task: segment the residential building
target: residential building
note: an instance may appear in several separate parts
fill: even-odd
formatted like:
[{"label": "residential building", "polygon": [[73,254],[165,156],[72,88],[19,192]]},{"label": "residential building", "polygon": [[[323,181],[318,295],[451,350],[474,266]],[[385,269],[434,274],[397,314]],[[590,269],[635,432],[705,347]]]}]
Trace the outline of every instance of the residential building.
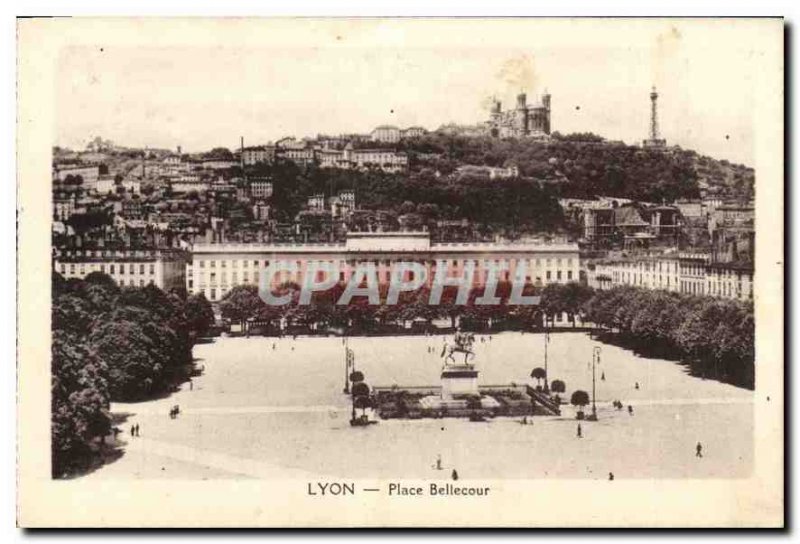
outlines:
[{"label": "residential building", "polygon": [[108,175],[100,175],[96,179],[92,188],[98,194],[104,195],[115,191],[115,181],[114,176]]},{"label": "residential building", "polygon": [[400,141],[401,137],[401,131],[398,127],[390,125],[380,125],[373,130],[370,134],[370,140],[383,143],[396,143]]},{"label": "residential building", "polygon": [[474,165],[465,165],[457,168],[455,172],[456,176],[464,176],[466,175],[478,177],[487,177],[490,179],[506,179],[519,177],[519,169],[515,164],[508,167],[498,167]]},{"label": "residential building", "polygon": [[74,212],[75,214],[76,202],[74,194],[57,194],[53,193],[53,216],[55,221],[67,221]]},{"label": "residential building", "polygon": [[345,148],[343,158],[355,168],[362,169],[373,167],[389,172],[401,172],[407,170],[408,166],[408,158],[405,153],[382,149],[354,149],[350,146]]},{"label": "residential building", "polygon": [[251,178],[247,180],[249,194],[251,198],[262,199],[266,199],[271,197],[273,193],[273,182],[268,178]]},{"label": "residential building", "polygon": [[100,169],[98,165],[87,166],[79,165],[72,165],[68,166],[58,166],[54,168],[53,177],[55,181],[61,182],[80,177],[86,187],[93,188],[100,174]]},{"label": "residential building", "polygon": [[173,193],[188,193],[194,191],[201,193],[208,191],[211,187],[211,181],[202,178],[195,174],[183,174],[185,175],[175,176],[170,179],[169,185]]},{"label": "residential building", "polygon": [[698,296],[709,296],[739,300],[753,300],[753,267],[751,263],[741,262],[713,262],[707,253],[687,253],[653,256],[636,256],[624,258],[603,260],[587,265],[588,284],[597,289],[604,289],[625,285],[649,289],[656,289]]},{"label": "residential building", "polygon": [[93,272],[105,273],[121,286],[141,287],[152,284],[164,290],[184,288],[187,257],[186,252],[174,249],[109,249],[105,248],[93,249],[70,249],[56,248],[53,261],[55,270],[65,278],[83,278]]},{"label": "residential building", "polygon": [[401,139],[419,137],[423,136],[427,134],[427,130],[422,127],[417,126],[413,126],[405,129],[401,131]]},{"label": "residential building", "polygon": [[260,146],[246,147],[242,149],[242,163],[247,166],[262,163],[270,163],[274,162],[276,148],[272,145],[262,145]]}]

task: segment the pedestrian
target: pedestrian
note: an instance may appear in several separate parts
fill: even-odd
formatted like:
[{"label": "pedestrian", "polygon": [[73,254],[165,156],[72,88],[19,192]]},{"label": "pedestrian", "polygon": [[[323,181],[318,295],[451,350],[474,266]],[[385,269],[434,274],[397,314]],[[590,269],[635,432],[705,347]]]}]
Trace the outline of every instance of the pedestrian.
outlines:
[{"label": "pedestrian", "polygon": [[609,481],[613,481],[614,480],[614,476],[613,472],[609,472]]},{"label": "pedestrian", "polygon": [[453,468],[451,475],[451,476],[454,481],[458,480],[459,477],[457,471],[454,469]]},{"label": "pedestrian", "polygon": [[190,391],[194,390],[193,389],[193,382],[191,379],[189,383],[190,385]]},{"label": "pedestrian", "polygon": [[580,424],[580,422],[577,426],[577,436],[578,438],[582,438],[582,428]]},{"label": "pedestrian", "polygon": [[132,425],[131,428],[131,435],[132,437],[135,436],[135,425]]},{"label": "pedestrian", "polygon": [[703,457],[702,452],[702,446],[700,442],[698,442],[696,446],[696,457],[701,458]]},{"label": "pedestrian", "polygon": [[442,470],[442,465],[441,454],[437,455],[436,468],[438,470]]},{"label": "pedestrian", "polygon": [[639,383],[637,381],[635,384],[635,389],[638,390],[640,389]]},{"label": "pedestrian", "polygon": [[633,415],[633,407],[630,405],[628,405],[628,413],[631,415]]},{"label": "pedestrian", "polygon": [[134,427],[135,427],[135,436],[138,437],[140,436],[140,430],[138,422]]},{"label": "pedestrian", "polygon": [[601,381],[605,381],[605,375],[603,371],[601,374]]}]

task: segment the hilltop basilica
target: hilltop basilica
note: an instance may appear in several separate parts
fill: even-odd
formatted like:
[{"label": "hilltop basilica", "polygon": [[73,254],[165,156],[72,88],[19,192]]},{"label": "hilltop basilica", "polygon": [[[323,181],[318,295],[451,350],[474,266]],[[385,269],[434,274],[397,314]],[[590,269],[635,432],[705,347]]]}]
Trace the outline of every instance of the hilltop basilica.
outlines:
[{"label": "hilltop basilica", "polygon": [[490,117],[486,124],[489,134],[494,137],[548,137],[551,131],[550,118],[550,94],[546,92],[541,97],[541,103],[537,105],[527,105],[526,100],[526,93],[520,93],[517,97],[516,107],[512,110],[502,111],[501,101],[495,99],[493,102]]}]

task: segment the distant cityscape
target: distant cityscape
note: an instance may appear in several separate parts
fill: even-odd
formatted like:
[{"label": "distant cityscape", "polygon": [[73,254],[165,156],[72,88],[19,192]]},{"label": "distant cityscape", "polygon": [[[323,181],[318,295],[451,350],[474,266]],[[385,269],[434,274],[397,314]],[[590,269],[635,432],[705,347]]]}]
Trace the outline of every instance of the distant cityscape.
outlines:
[{"label": "distant cityscape", "polygon": [[[580,281],[596,289],[625,285],[742,300],[753,299],[754,213],[752,198],[730,198],[719,187],[752,185],[753,171],[745,166],[714,163],[716,179],[703,178],[701,169],[710,159],[692,155],[700,191],[694,198],[649,201],[622,194],[570,194],[570,160],[555,156],[561,147],[599,154],[621,149],[639,161],[682,161],[686,152],[668,145],[658,132],[657,91],[652,89],[649,131],[638,148],[589,134],[561,135],[551,130],[551,95],[545,92],[538,105],[528,104],[525,92],[518,95],[515,109],[505,110],[495,99],[487,122],[473,126],[448,124],[431,131],[421,127],[378,126],[368,133],[298,139],[292,136],[252,146],[242,138],[238,149],[216,148],[203,153],[184,153],[182,149],[128,148],[96,136],[83,150],[53,148],[53,270],[67,278],[81,278],[93,272],[105,272],[122,286],[156,285],[163,289],[184,289],[191,294],[202,293],[214,304],[237,285],[258,285],[259,274],[272,260],[296,260],[301,273],[309,264],[321,260],[339,264],[342,282],[349,278],[355,262],[370,261],[386,271],[394,260],[412,255],[432,265],[438,260],[452,261],[457,270],[467,260],[491,259],[505,264],[510,275],[523,260],[532,286]],[[438,203],[406,200],[386,209],[369,205],[370,193],[363,183],[402,184],[409,182],[430,186],[479,187],[485,196],[522,189],[524,183],[542,191],[558,210],[552,228],[493,228],[493,223],[458,214],[468,203],[456,203],[444,213],[449,200],[440,198]],[[474,155],[470,141],[534,147],[543,154],[553,153],[538,172],[511,159],[487,155],[480,161],[438,151],[446,141],[454,141]],[[522,219],[535,223],[539,215],[532,213]],[[486,281],[478,272],[476,282]]]}]

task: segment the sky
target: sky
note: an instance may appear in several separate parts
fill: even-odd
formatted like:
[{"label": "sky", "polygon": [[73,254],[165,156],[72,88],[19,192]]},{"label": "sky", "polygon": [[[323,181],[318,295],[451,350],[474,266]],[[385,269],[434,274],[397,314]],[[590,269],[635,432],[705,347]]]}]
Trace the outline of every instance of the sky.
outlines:
[{"label": "sky", "polygon": [[537,103],[545,88],[552,96],[551,129],[562,133],[589,132],[633,144],[648,136],[651,86],[658,87],[660,135],[669,142],[718,158],[753,165],[755,71],[759,58],[753,50],[712,29],[670,25],[631,29],[631,40],[622,39],[618,28],[579,39],[560,39],[557,29],[547,28],[537,40],[536,25],[523,28],[519,39],[467,39],[462,35],[484,28],[474,23],[462,32],[441,33],[445,38],[412,40],[375,32],[340,46],[340,35],[329,43],[322,39],[284,43],[257,39],[161,44],[103,43],[65,47],[60,53],[56,94],[56,144],[79,149],[97,135],[121,145],[202,151],[220,146],[236,148],[242,135],[246,145],[257,145],[289,135],[300,137],[321,134],[366,133],[379,124],[419,125],[432,130],[445,123],[471,124],[486,120],[491,96],[502,100],[504,109],[513,107],[517,92],[527,92],[529,103]]}]

